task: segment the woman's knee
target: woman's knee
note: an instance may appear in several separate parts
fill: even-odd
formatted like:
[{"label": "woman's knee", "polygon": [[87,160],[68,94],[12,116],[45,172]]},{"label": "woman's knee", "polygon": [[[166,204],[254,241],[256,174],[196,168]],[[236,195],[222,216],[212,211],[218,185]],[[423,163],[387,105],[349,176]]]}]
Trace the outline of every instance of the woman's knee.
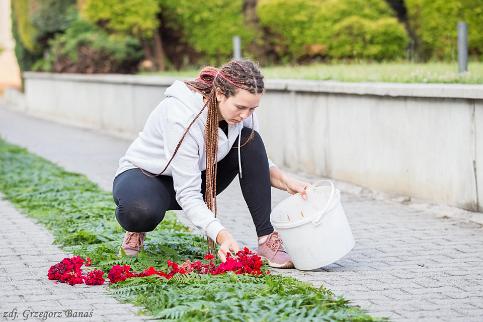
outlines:
[{"label": "woman's knee", "polygon": [[164,210],[150,204],[151,203],[140,201],[136,201],[132,202],[120,202],[116,210],[116,217],[119,223],[126,231],[139,232],[145,232],[154,230],[159,223],[163,220],[165,212]]},{"label": "woman's knee", "polygon": [[242,131],[241,142],[241,146],[242,157],[248,157],[258,159],[263,159],[267,158],[266,151],[263,141],[261,137],[257,131],[253,131],[252,129],[244,127]]},{"label": "woman's knee", "polygon": [[241,132],[241,145],[258,145],[262,144],[263,146],[263,142],[261,137],[258,132],[250,128],[244,127],[243,128]]}]

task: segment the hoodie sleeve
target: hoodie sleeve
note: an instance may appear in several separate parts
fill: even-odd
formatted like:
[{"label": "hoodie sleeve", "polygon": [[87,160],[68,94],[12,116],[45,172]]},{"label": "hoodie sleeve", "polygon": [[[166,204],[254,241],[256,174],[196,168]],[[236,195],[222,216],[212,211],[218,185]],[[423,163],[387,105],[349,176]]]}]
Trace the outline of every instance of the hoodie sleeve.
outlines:
[{"label": "hoodie sleeve", "polygon": [[[215,241],[219,231],[224,228],[220,222],[206,205],[201,192],[201,187],[202,181],[199,166],[199,153],[198,144],[188,131],[170,165],[172,175],[176,194],[176,199],[188,218],[194,225],[208,236]],[[170,114],[164,119],[165,137],[166,138],[165,145],[166,156],[169,160],[186,129],[186,125],[178,119]]]},{"label": "hoodie sleeve", "polygon": [[[243,126],[246,127],[251,128],[253,129],[259,133],[259,124],[257,116],[255,112],[253,112],[252,117],[250,117],[244,120],[243,122]],[[269,168],[275,166],[276,166],[268,156],[269,155],[267,155],[269,166]]]}]

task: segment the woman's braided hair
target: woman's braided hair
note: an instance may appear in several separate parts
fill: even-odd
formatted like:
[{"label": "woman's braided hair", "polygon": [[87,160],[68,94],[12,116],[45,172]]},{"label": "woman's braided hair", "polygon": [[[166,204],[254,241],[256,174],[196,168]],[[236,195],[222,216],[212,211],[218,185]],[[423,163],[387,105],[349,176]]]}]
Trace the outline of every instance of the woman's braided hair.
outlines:
[{"label": "woman's braided hair", "polygon": [[[201,110],[188,126],[178,144],[171,158],[165,168],[159,175],[165,171],[174,157],[191,126],[202,113],[207,106],[208,110],[207,121],[205,127],[206,174],[206,188],[204,198],[208,208],[216,215],[216,186],[217,164],[218,140],[218,102],[216,96],[217,89],[227,97],[234,96],[240,88],[254,94],[259,94],[264,92],[264,84],[263,77],[257,65],[253,62],[249,60],[231,60],[219,69],[209,66],[202,69],[196,79],[191,81],[185,81],[185,84],[193,90],[202,94],[206,102]],[[247,144],[253,137],[254,131],[252,128],[252,132],[246,141],[243,145]],[[213,240],[209,245],[209,251],[215,250]]]}]

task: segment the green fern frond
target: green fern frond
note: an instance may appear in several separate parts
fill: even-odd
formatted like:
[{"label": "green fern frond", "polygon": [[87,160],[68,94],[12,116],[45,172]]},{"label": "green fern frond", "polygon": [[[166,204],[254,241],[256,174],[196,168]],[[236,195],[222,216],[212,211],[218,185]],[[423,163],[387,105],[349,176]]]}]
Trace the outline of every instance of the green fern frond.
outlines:
[{"label": "green fern frond", "polygon": [[203,280],[203,276],[199,274],[176,274],[169,280],[168,281],[169,284],[194,284],[198,283]]},{"label": "green fern frond", "polygon": [[123,258],[119,258],[111,260],[106,261],[102,261],[99,263],[97,264],[100,266],[104,266],[111,267],[115,265],[131,265],[135,264],[137,260],[136,258],[129,257],[125,257]]},{"label": "green fern frond", "polygon": [[177,320],[181,318],[185,315],[192,309],[190,306],[186,305],[180,305],[175,307],[169,308],[163,310],[155,316],[155,318],[164,319],[170,319]]}]

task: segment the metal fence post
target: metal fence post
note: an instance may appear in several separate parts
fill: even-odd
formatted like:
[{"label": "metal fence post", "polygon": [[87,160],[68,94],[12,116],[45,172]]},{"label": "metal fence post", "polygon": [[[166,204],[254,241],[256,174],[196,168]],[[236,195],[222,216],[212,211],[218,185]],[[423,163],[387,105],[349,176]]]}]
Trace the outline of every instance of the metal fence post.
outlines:
[{"label": "metal fence post", "polygon": [[233,58],[236,59],[241,59],[241,41],[239,36],[233,36]]},{"label": "metal fence post", "polygon": [[467,72],[468,68],[468,31],[467,24],[464,22],[458,22],[458,67],[459,73],[462,73]]}]

